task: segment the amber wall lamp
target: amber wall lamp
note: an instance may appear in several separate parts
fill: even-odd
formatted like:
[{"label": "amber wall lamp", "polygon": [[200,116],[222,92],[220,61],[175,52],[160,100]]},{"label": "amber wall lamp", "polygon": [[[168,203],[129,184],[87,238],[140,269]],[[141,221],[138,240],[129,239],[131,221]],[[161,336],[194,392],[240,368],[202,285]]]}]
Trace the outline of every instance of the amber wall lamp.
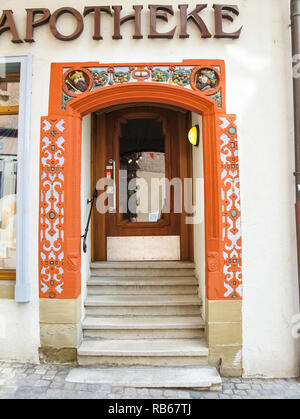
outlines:
[{"label": "amber wall lamp", "polygon": [[189,141],[193,146],[198,147],[199,145],[200,136],[200,132],[199,125],[194,125],[190,130],[188,134],[188,137]]}]

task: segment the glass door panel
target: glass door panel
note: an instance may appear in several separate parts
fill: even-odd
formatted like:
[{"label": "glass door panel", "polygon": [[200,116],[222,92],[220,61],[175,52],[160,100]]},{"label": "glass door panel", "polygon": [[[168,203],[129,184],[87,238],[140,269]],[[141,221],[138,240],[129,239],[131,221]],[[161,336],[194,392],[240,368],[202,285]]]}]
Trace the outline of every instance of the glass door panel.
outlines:
[{"label": "glass door panel", "polygon": [[122,125],[121,132],[121,136],[119,140],[120,196],[119,208],[123,220],[132,223],[155,223],[164,218],[163,211],[166,199],[165,181],[166,175],[165,140],[162,130],[162,124],[154,119],[133,119]]}]

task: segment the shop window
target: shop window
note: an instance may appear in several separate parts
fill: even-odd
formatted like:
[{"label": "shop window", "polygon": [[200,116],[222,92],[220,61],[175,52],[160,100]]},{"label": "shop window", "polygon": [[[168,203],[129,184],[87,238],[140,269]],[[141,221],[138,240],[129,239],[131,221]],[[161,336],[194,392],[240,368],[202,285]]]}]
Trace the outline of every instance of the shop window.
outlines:
[{"label": "shop window", "polygon": [[21,63],[0,63],[0,278],[7,278],[11,279],[15,278],[16,262],[16,238],[17,186],[18,160],[18,130],[19,110],[20,88],[20,73]]},{"label": "shop window", "polygon": [[31,102],[32,76],[32,56],[28,54],[14,56],[0,56],[0,279],[15,279],[15,301],[19,303],[26,303],[30,301],[30,291],[29,270],[30,256],[34,254],[32,237],[30,237],[30,227],[29,194],[33,189],[30,185],[30,163],[31,159],[30,146]]}]

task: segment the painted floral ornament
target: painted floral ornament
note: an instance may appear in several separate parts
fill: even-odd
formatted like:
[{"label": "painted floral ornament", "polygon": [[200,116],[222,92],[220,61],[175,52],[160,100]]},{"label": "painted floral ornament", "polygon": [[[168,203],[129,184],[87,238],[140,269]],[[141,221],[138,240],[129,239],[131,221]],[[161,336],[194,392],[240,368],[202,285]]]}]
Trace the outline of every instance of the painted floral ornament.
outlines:
[{"label": "painted floral ornament", "polygon": [[152,72],[152,81],[155,82],[167,82],[169,78],[169,74],[168,72],[163,70],[159,68],[157,68],[153,71]]},{"label": "painted floral ornament", "polygon": [[179,85],[177,86],[182,86],[184,87],[190,84],[190,77],[191,71],[184,68],[178,67],[180,68],[176,69],[173,73],[172,80],[173,83]]},{"label": "painted floral ornament", "polygon": [[120,72],[115,72],[113,76],[113,80],[115,84],[120,84],[124,83],[129,82],[131,77],[131,73],[129,72],[124,72],[118,71]]},{"label": "painted floral ornament", "polygon": [[105,71],[93,71],[92,73],[94,85],[96,87],[101,87],[105,86],[108,82],[108,78]]}]

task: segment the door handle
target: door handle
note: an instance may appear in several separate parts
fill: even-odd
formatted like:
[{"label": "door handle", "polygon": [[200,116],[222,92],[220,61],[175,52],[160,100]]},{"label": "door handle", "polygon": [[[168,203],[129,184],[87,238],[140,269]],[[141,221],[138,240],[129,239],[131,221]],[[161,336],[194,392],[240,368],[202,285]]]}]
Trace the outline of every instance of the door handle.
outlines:
[{"label": "door handle", "polygon": [[111,207],[109,207],[109,212],[115,212],[116,210],[116,182],[115,178],[116,168],[115,160],[111,159],[109,161],[110,166],[111,164],[112,166],[113,187],[113,202]]}]

